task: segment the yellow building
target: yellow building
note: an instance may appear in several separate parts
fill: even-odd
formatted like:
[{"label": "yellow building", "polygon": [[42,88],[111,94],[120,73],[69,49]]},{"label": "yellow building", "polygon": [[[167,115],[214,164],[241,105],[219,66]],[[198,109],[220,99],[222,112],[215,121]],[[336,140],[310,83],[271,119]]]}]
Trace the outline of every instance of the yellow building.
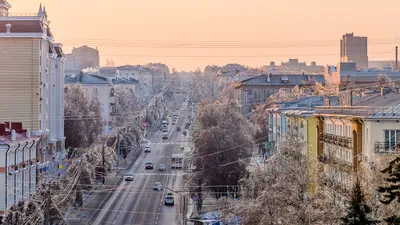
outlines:
[{"label": "yellow building", "polygon": [[286,133],[296,136],[299,140],[303,142],[306,147],[304,150],[303,154],[307,154],[309,161],[310,170],[309,171],[309,180],[308,189],[309,193],[313,193],[316,191],[317,183],[317,146],[317,125],[318,119],[313,116],[314,111],[288,110],[282,110],[281,114],[284,115],[286,122]]}]

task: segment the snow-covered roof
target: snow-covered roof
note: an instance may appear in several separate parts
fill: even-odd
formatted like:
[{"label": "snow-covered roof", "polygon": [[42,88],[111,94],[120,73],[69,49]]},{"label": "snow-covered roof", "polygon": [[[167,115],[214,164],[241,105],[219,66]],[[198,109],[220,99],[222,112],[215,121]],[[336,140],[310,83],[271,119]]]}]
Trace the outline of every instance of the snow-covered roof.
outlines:
[{"label": "snow-covered roof", "polygon": [[258,76],[247,79],[240,82],[240,86],[255,85],[260,86],[267,86],[294,85],[292,86],[299,85],[303,85],[308,83],[313,82],[325,83],[325,80],[324,75],[308,75],[304,74],[286,75],[273,75],[263,74]]},{"label": "snow-covered roof", "polygon": [[65,77],[65,83],[73,83],[90,84],[111,84],[107,79],[107,78],[97,75],[91,74],[78,74],[74,77]]}]

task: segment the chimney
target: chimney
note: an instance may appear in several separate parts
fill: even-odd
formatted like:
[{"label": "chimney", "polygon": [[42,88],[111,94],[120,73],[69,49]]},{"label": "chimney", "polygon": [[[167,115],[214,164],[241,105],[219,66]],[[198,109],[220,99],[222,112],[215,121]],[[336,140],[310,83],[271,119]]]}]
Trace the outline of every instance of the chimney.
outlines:
[{"label": "chimney", "polygon": [[11,139],[12,141],[16,141],[16,131],[13,129],[11,133]]},{"label": "chimney", "polygon": [[399,67],[399,61],[398,56],[399,50],[398,52],[398,48],[396,45],[396,63],[394,69],[394,71],[398,72],[397,71]]},{"label": "chimney", "polygon": [[4,26],[6,26],[6,33],[10,33],[11,31],[11,27],[13,26],[9,23],[8,23]]}]

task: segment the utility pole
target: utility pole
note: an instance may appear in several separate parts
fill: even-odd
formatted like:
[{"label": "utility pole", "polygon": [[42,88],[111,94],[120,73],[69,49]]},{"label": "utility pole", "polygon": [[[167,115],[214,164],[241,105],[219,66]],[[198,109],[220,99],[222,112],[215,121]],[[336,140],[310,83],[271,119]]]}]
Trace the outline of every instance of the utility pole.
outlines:
[{"label": "utility pole", "polygon": [[47,200],[46,206],[44,212],[45,210],[44,215],[44,225],[50,225],[50,215],[51,199],[51,184],[49,183],[48,185]]},{"label": "utility pole", "polygon": [[105,177],[106,173],[105,164],[105,144],[103,144],[102,149],[102,160],[103,174],[102,181],[104,185],[105,182]]}]

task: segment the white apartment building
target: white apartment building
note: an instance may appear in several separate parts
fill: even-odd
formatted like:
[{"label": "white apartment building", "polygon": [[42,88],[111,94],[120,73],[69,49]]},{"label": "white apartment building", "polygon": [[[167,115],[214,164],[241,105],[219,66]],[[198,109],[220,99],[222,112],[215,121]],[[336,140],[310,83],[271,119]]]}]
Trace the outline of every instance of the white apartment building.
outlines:
[{"label": "white apartment building", "polygon": [[364,132],[365,137],[363,138],[365,149],[363,153],[367,161],[373,163],[379,158],[377,157],[398,154],[400,153],[400,104],[397,105],[376,111],[365,118],[364,119]]},{"label": "white apartment building", "polygon": [[136,93],[140,100],[144,101],[150,98],[155,91],[154,87],[153,86],[153,72],[147,68],[140,66],[141,65],[135,66],[128,65],[126,66],[121,66],[117,68],[117,74],[116,76],[118,80],[134,80],[138,81],[138,85],[136,89]]}]

